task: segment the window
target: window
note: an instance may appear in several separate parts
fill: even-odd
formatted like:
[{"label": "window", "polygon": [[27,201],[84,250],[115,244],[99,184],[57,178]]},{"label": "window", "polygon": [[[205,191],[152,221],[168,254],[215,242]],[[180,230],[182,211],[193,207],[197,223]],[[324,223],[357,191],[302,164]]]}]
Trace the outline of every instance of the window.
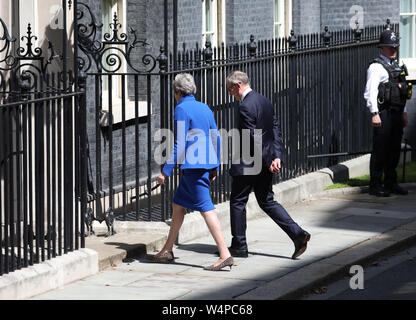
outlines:
[{"label": "window", "polygon": [[210,41],[213,47],[219,47],[221,43],[225,43],[225,0],[202,0],[202,47],[206,47],[205,46],[206,41]]},{"label": "window", "polygon": [[274,7],[274,37],[283,37],[284,35],[284,0],[275,0]]},{"label": "window", "polygon": [[416,79],[416,15],[416,0],[400,0],[400,57],[403,63],[405,63],[409,70],[409,78]]},{"label": "window", "polygon": [[202,0],[203,21],[202,43],[204,47],[206,41],[210,41],[214,45],[217,41],[217,11],[216,13],[217,5],[216,0]]},{"label": "window", "polygon": [[415,27],[416,11],[415,4],[416,0],[400,0],[400,33],[401,39],[400,54],[402,58],[412,58],[416,57],[415,40]]},{"label": "window", "polygon": [[291,0],[275,0],[274,3],[274,37],[277,38],[285,37],[289,35],[291,26],[291,12],[292,10],[291,5]]}]

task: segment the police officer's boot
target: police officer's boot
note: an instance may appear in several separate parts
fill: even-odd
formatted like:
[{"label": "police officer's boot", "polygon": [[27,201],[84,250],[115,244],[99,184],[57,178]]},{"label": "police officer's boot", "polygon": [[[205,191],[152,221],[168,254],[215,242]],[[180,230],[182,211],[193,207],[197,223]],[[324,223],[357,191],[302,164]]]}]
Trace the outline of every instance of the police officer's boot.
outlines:
[{"label": "police officer's boot", "polygon": [[369,193],[370,195],[374,195],[378,197],[388,197],[390,196],[390,192],[386,190],[385,190],[380,186],[373,186],[375,187],[370,187]]}]

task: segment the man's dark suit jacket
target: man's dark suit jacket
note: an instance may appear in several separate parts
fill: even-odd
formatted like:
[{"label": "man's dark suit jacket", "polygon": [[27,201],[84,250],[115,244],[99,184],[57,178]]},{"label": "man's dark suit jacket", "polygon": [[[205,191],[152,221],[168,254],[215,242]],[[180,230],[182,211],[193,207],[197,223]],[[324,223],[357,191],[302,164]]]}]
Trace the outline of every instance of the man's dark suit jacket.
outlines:
[{"label": "man's dark suit jacket", "polygon": [[[279,128],[277,119],[274,113],[273,105],[267,98],[252,90],[245,97],[238,109],[238,116],[237,114],[238,123],[237,127],[240,133],[240,143],[241,149],[248,146],[241,146],[242,134],[242,129],[250,129],[250,153],[253,157],[255,144],[254,129],[262,129],[262,144],[261,148],[262,162],[262,170],[268,170],[274,159],[278,158],[283,161],[283,144]],[[238,176],[244,174],[244,168],[248,168],[253,167],[253,163],[244,163],[243,159],[240,157],[240,164],[232,164],[229,172],[231,176]]]}]

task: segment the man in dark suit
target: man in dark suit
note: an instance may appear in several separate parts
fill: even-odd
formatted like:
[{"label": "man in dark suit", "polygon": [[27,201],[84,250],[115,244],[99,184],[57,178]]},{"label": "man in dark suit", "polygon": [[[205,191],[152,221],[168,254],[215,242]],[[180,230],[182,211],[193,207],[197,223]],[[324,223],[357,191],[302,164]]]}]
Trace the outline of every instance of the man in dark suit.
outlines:
[{"label": "man in dark suit", "polygon": [[[230,251],[234,257],[248,257],[248,251],[246,236],[246,204],[253,189],[260,208],[268,214],[276,224],[284,230],[294,243],[295,249],[291,259],[294,259],[304,252],[310,239],[310,234],[302,229],[298,224],[294,222],[285,209],[274,200],[274,194],[272,190],[272,177],[274,173],[280,172],[283,154],[283,144],[272,104],[268,99],[251,89],[247,74],[240,71],[235,71],[227,77],[227,88],[230,94],[240,103],[236,117],[237,125],[240,135],[241,150],[250,146],[250,154],[260,154],[252,159],[242,156],[233,156],[230,173],[233,178],[230,205],[231,230],[233,236]],[[244,141],[244,136],[249,136],[249,141]],[[242,154],[249,154],[243,150]]]}]

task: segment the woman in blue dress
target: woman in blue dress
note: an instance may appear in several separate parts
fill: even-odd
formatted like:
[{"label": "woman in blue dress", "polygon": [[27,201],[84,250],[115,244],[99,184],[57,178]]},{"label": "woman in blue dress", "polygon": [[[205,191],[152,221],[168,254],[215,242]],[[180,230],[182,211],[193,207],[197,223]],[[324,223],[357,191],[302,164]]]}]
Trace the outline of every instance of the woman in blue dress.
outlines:
[{"label": "woman in blue dress", "polygon": [[217,271],[227,266],[231,268],[233,264],[233,259],[226,245],[222,232],[220,222],[216,214],[209,192],[210,183],[215,180],[219,166],[221,141],[212,111],[206,104],[196,101],[195,97],[196,87],[192,75],[185,73],[177,75],[172,85],[175,99],[177,103],[174,114],[175,138],[173,150],[161,173],[158,178],[158,183],[164,186],[166,178],[170,176],[176,164],[180,164],[183,175],[180,180],[178,188],[173,199],[173,213],[168,238],[162,250],[152,258],[154,262],[174,262],[173,247],[174,243],[183,222],[186,208],[200,212],[204,219],[219,249],[219,259],[213,264],[203,269]]}]

